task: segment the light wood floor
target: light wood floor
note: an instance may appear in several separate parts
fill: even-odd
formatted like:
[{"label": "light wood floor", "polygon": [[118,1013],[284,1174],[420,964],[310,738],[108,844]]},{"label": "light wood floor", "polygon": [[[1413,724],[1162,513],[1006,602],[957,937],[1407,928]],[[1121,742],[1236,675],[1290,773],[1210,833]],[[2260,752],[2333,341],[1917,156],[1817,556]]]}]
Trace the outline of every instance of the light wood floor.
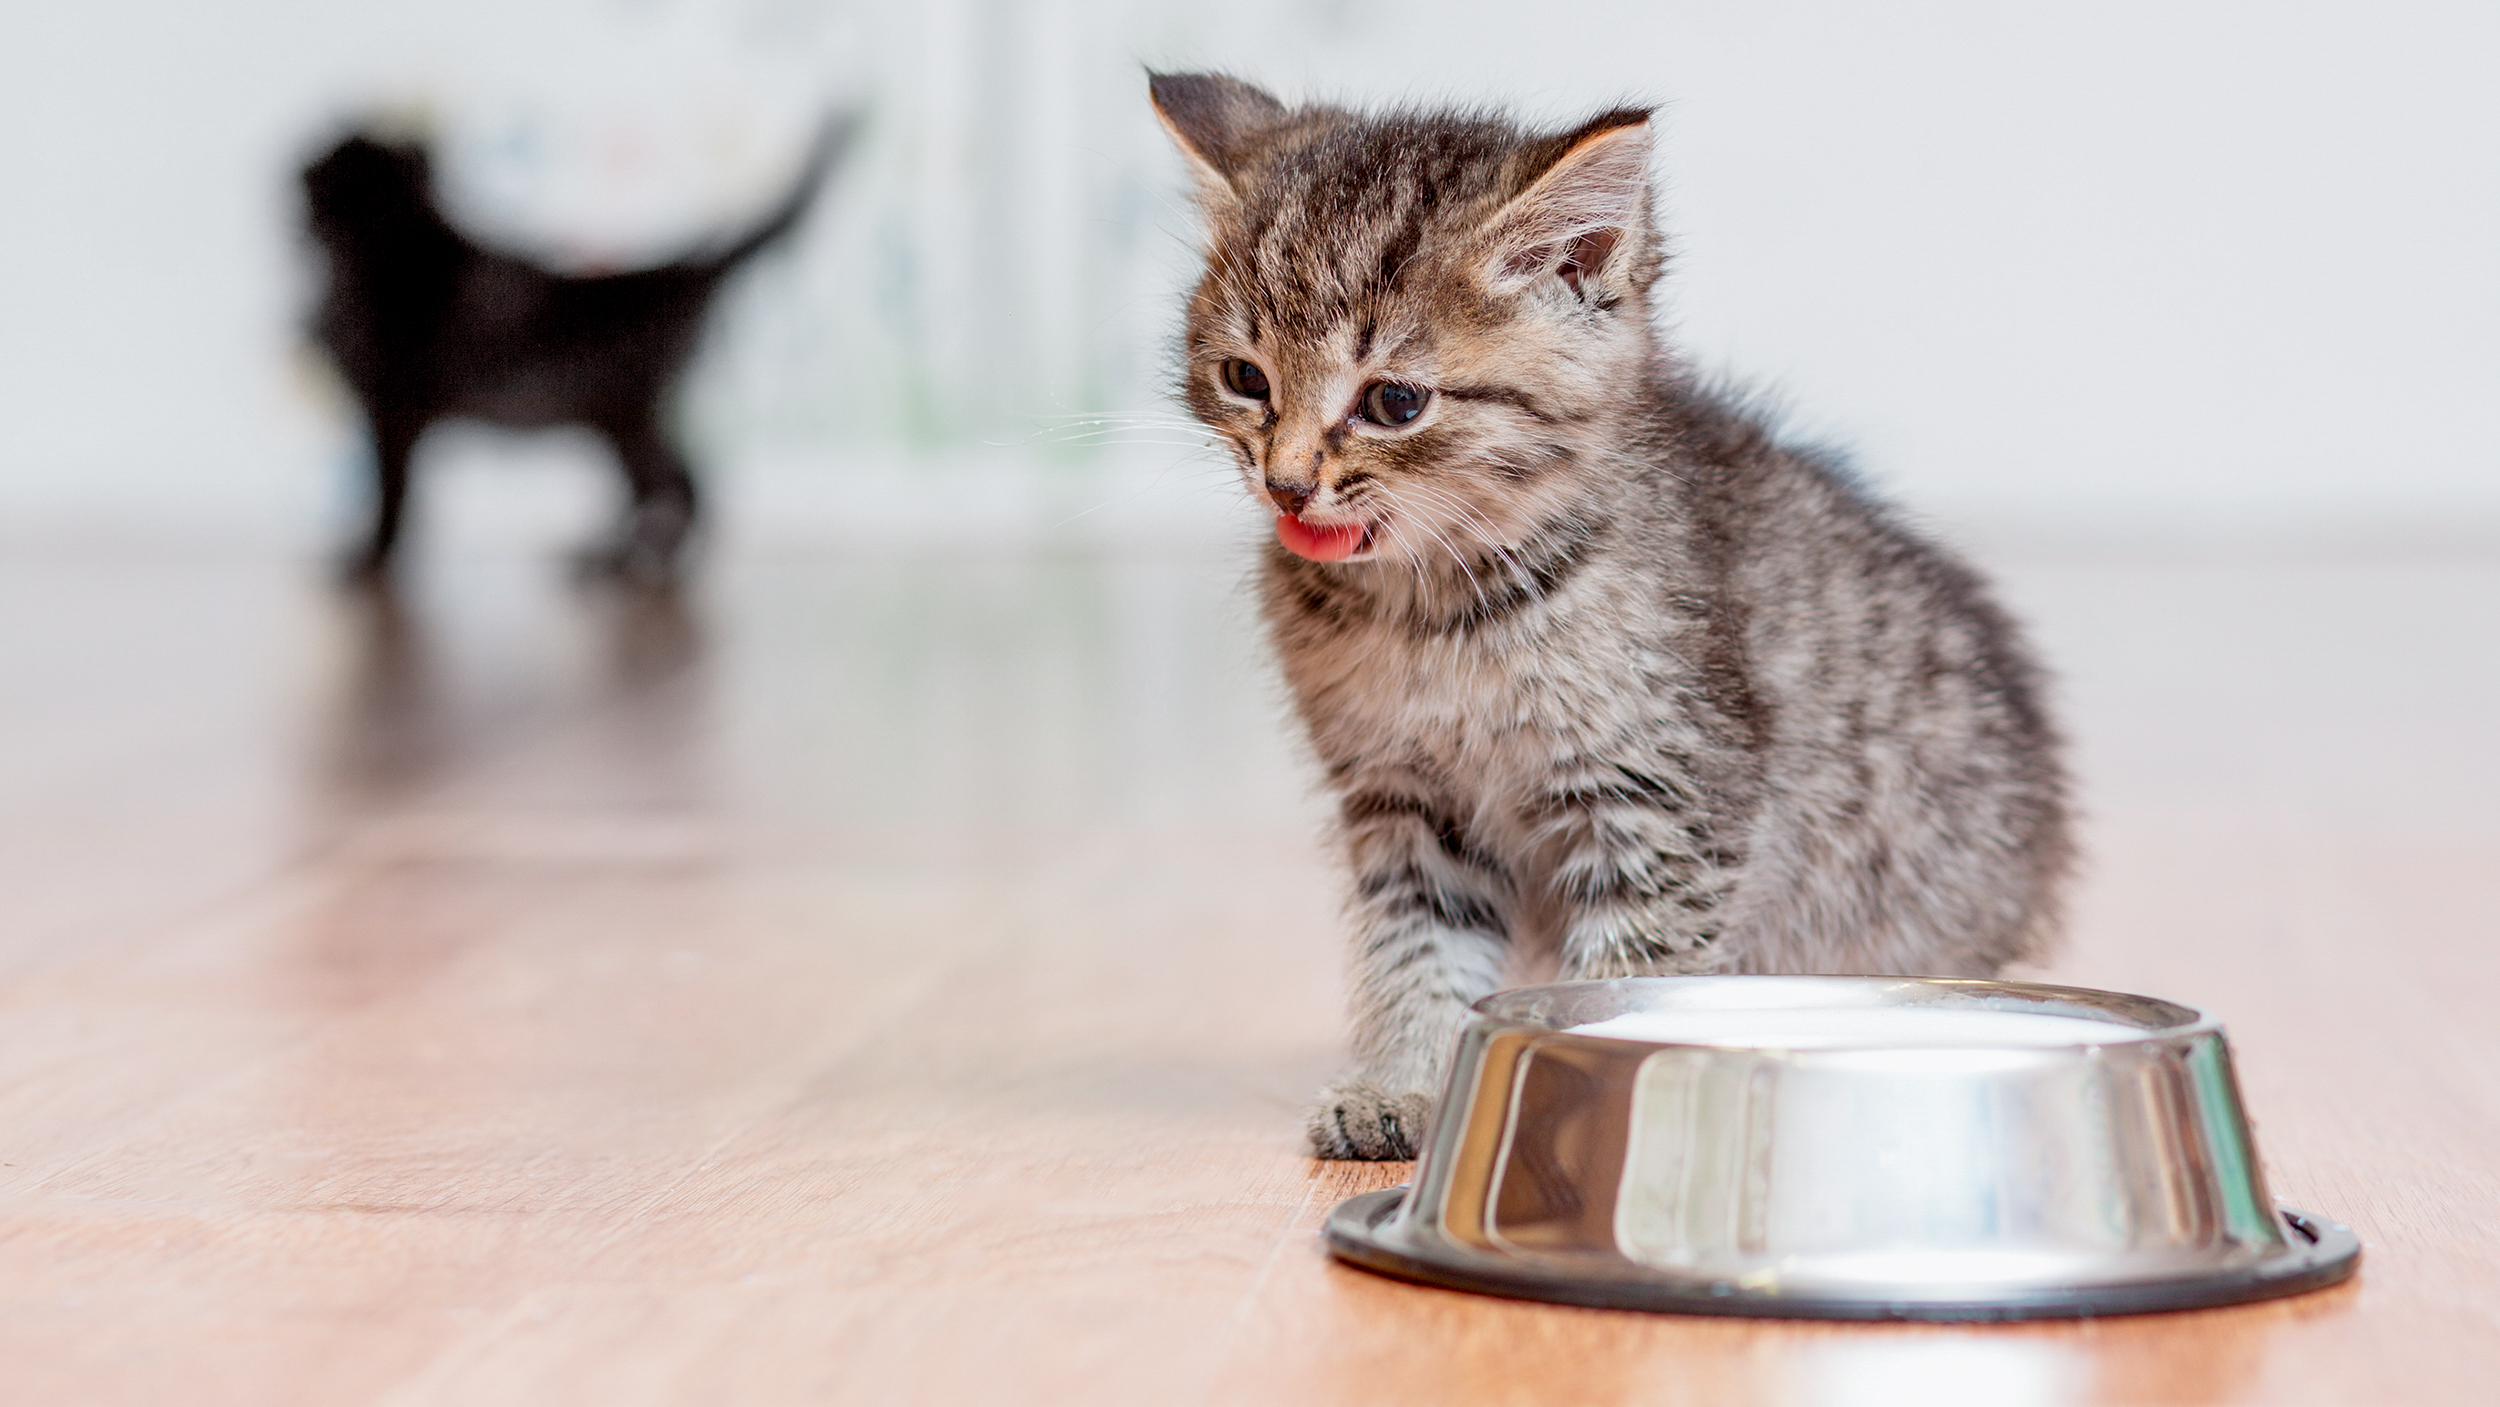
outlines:
[{"label": "light wood floor", "polygon": [[1337,1015],[1335,881],[1226,561],[993,553],[798,556],[722,564],[684,607],[579,594],[533,560],[443,558],[398,605],[335,596],[291,560],[105,550],[13,553],[0,564],[0,1373],[10,1402],[159,1404],[958,1403],[2412,1404],[2492,1401],[2500,1365],[2500,744],[2500,558],[1999,556],[2006,587],[2059,667],[2089,791],[2091,866],[2056,977],[2208,1003],[2229,1020],[2277,1193],[2359,1229],[2368,1255],[2357,1284],[2275,1305],[2047,1328],[1826,1327],[1644,1317],[1477,1299],[1383,1281],[1326,1261],[1314,1230],[1329,1205],[1405,1170],[1313,1164],[1296,1151],[1296,1107],[1332,1064]]}]

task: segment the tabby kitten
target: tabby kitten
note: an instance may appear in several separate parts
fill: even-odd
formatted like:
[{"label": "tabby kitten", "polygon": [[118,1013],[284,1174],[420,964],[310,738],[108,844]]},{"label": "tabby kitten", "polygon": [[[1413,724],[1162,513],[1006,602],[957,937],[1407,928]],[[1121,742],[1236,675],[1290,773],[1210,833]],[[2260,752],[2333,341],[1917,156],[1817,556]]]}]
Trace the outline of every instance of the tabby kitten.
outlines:
[{"label": "tabby kitten", "polygon": [[1304,725],[1334,789],[1354,881],[1353,1065],[1310,1112],[1309,1141],[1323,1158],[1413,1157],[1464,1007],[1512,981],[1661,973],[1873,973],[1987,976],[2048,938],[2069,853],[2061,770],[2034,663],[1973,572],[1897,524],[1826,458],[1780,442],[1759,416],[1707,392],[1660,346],[1652,314],[1663,249],[1650,212],[1648,111],[1622,108],[1550,135],[1484,115],[1296,108],[1223,75],[1154,76],[1153,103],[1197,176],[1208,267],[1188,306],[1184,397],[1279,516],[1263,564],[1264,613]]}]

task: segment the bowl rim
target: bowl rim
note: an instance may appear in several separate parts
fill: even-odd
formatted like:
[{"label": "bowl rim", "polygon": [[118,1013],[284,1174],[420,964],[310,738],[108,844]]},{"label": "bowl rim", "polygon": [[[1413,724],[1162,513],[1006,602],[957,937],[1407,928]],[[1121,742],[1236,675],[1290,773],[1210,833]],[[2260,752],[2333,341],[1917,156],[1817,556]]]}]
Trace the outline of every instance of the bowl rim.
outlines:
[{"label": "bowl rim", "polygon": [[[1560,982],[1504,989],[1470,1004],[1471,1022],[1489,1029],[1532,1033],[1540,1042],[1559,1041],[1604,1049],[1637,1048],[1740,1052],[1802,1058],[1907,1050],[1978,1050],[2017,1049],[2047,1053],[2136,1046],[2223,1033],[2222,1021],[2205,1008],[2164,998],[2072,985],[1950,977],[1908,977],[1873,974],[1701,974],[1676,976],[1632,976]],[[1918,1044],[1833,1042],[1800,1047],[1649,1039],[1574,1031],[1572,1026],[1606,1018],[1581,1015],[1566,1020],[1545,1014],[1541,1008],[1632,990],[1659,990],[1731,983],[1780,983],[1794,989],[1917,991],[1952,997],[1992,996],[2007,999],[2000,1003],[1965,1000],[1871,1004],[1979,1006],[1988,1009],[2040,1006],[2067,1008],[2055,1014],[2077,1014],[2139,1028],[2134,1034],[2101,1039],[2010,1047],[1942,1041]],[[1644,1008],[1626,1007],[1618,1015]]]},{"label": "bowl rim", "polygon": [[2364,1250],[2357,1234],[2343,1224],[2276,1204],[2273,1211],[2289,1232],[2283,1245],[2253,1262],[2178,1276],[1968,1292],[1952,1287],[1871,1286],[1798,1291],[1626,1266],[1597,1271],[1586,1265],[1563,1267],[1525,1257],[1469,1250],[1401,1214],[1414,1191],[1411,1182],[1348,1197],[1323,1220],[1322,1240],[1332,1256],[1370,1272],[1445,1289],[1597,1308],[1726,1316],[1871,1321],[1984,1322],[2076,1318],[2210,1308],[2304,1293],[2340,1283],[2355,1274]]}]

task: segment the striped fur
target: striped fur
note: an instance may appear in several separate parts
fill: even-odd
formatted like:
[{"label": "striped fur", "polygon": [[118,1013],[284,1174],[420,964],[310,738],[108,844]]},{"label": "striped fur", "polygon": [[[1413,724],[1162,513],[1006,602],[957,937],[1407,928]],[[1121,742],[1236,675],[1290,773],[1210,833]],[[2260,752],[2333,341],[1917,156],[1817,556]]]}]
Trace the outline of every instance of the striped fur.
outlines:
[{"label": "striped fur", "polygon": [[[1235,79],[1157,76],[1156,108],[1197,173],[1208,266],[1188,308],[1183,398],[1234,450],[1247,486],[1320,528],[1361,524],[1369,533],[1354,560],[1312,561],[1271,545],[1263,566],[1264,615],[1304,725],[1335,792],[1354,889],[1352,1068],[1313,1107],[1309,1137],[1323,1157],[1412,1157],[1464,1006],[1512,981],[1648,973],[1990,974],[2049,939],[2069,855],[2062,775],[2034,664],[1973,573],[1889,518],[1826,459],[1779,442],[1759,416],[1694,384],[1657,340],[1651,299],[1662,261],[1649,203],[1647,113],[1620,109],[1564,133],[1527,132],[1494,116],[1290,109]],[[1361,417],[1363,387],[1384,380],[1428,390],[1426,411],[1397,429]],[[1223,366],[1251,361],[1273,389],[1263,401],[1230,390]]]}]

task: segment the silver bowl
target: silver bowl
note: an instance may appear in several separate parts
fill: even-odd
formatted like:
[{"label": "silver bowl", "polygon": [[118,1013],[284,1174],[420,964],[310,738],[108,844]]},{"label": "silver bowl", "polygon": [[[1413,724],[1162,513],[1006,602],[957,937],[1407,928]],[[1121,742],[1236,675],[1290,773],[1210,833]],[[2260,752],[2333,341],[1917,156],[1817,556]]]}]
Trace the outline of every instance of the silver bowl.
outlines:
[{"label": "silver bowl", "polygon": [[[1337,1256],[1375,1271],[1454,1288],[1595,1306],[1728,1314],[1855,1319],[1988,1320],[2111,1314],[2217,1305],[2312,1290],[2352,1274],[2360,1246],[2348,1228],[2277,1207],[2268,1196],[2219,1022],[2194,1008],[2156,999],[2076,988],[1959,980],[1833,977],[1690,977],[1570,983],[1501,992],[1474,1005],[1413,1184],[1351,1198],[1331,1212],[1324,1235]],[[1607,1021],[1657,1029],[1628,1036],[1571,1030]]]}]

